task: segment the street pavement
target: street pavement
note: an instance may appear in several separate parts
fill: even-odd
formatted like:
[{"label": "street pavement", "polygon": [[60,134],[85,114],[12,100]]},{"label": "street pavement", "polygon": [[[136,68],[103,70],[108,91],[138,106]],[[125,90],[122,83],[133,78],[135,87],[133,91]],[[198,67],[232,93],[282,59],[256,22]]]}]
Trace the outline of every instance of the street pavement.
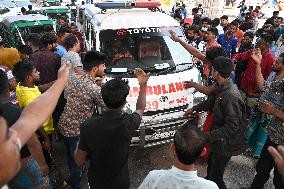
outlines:
[{"label": "street pavement", "polygon": [[[131,184],[131,189],[136,189],[138,187],[149,172],[150,171],[156,169],[167,169],[171,167],[172,163],[173,157],[169,149],[169,145],[163,145],[145,149],[137,147],[131,147],[129,154],[129,165]],[[227,167],[225,173],[224,179],[228,189],[238,189],[242,187],[248,187],[252,181],[255,173],[255,168],[256,160],[252,158],[240,155],[232,158]],[[55,142],[54,147],[56,151],[55,157],[56,161],[56,164],[60,171],[63,177],[68,177],[68,171],[65,153],[65,148],[62,142]],[[199,161],[197,165],[198,173],[202,177],[206,176],[206,162]],[[86,171],[84,171],[81,184],[81,189],[88,189]],[[273,189],[274,187],[272,181],[273,176],[271,173],[271,177],[264,189]],[[65,187],[56,187],[60,189],[70,189],[70,185]],[[55,174],[51,176],[54,178]]]}]

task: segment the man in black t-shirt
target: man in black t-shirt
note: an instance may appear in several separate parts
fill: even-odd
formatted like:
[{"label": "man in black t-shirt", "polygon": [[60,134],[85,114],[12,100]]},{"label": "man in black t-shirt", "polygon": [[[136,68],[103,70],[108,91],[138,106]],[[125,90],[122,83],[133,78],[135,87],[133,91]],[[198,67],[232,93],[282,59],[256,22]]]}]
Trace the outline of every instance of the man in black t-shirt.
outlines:
[{"label": "man in black t-shirt", "polygon": [[141,69],[136,68],[134,72],[138,79],[140,87],[139,94],[136,105],[136,110],[133,114],[124,113],[122,110],[126,102],[126,98],[129,93],[129,87],[126,81],[118,79],[114,79],[107,82],[102,88],[101,92],[103,100],[109,110],[105,111],[100,116],[94,117],[82,124],[80,130],[80,139],[78,147],[75,153],[75,161],[79,166],[83,165],[87,157],[90,159],[90,167],[88,173],[88,180],[91,189],[115,189],[113,188],[128,189],[130,186],[128,164],[128,158],[129,148],[132,136],[132,131],[139,127],[146,104],[146,89],[149,76]]}]

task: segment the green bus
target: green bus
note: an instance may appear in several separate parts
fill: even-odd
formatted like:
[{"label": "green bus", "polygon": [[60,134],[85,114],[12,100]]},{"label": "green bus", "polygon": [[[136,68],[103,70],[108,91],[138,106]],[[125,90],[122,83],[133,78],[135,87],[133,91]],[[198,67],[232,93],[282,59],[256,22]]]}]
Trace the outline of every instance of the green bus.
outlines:
[{"label": "green bus", "polygon": [[51,19],[55,20],[59,20],[59,18],[63,16],[64,17],[68,19],[70,24],[71,14],[71,12],[69,8],[61,6],[52,6],[48,7],[42,7],[41,11],[39,12],[42,14],[49,17]]},{"label": "green bus", "polygon": [[3,19],[0,23],[0,35],[2,38],[4,42],[4,46],[7,47],[16,47],[22,44],[26,44],[28,35],[33,33],[40,34],[44,33],[47,29],[48,28],[52,27],[55,32],[56,30],[56,21],[50,19],[46,16],[38,14],[32,14],[28,15],[24,15],[8,16]]}]

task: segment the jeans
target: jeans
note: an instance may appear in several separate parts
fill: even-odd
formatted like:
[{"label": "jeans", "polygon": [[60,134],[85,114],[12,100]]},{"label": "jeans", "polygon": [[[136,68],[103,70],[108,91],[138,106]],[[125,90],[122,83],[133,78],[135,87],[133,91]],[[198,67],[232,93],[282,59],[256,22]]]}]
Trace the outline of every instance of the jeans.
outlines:
[{"label": "jeans", "polygon": [[226,156],[214,153],[210,153],[208,158],[208,162],[207,173],[206,179],[214,182],[218,185],[219,189],[226,189],[226,186],[223,179],[225,169],[231,157],[232,156]]},{"label": "jeans", "polygon": [[253,182],[250,187],[250,189],[262,189],[267,181],[269,180],[271,170],[274,168],[274,176],[273,181],[275,188],[276,189],[282,189],[284,188],[284,184],[283,183],[282,178],[276,167],[274,162],[270,154],[267,149],[269,145],[270,146],[277,147],[277,144],[274,143],[268,138],[264,146],[260,155],[260,158],[257,163],[256,167],[256,171],[257,173],[254,178]]},{"label": "jeans", "polygon": [[22,164],[20,172],[8,183],[9,188],[20,189],[35,188],[39,188],[52,189],[52,185],[48,176],[42,176],[40,170],[39,166],[36,160],[31,156],[26,158],[25,157],[26,161],[20,160],[22,161],[21,166]]},{"label": "jeans", "polygon": [[79,166],[75,163],[74,155],[77,145],[77,144],[79,140],[79,136],[75,137],[67,137],[63,136],[63,140],[65,145],[67,149],[68,166],[70,171],[71,181],[71,185],[72,189],[80,189],[81,174],[81,170]]}]

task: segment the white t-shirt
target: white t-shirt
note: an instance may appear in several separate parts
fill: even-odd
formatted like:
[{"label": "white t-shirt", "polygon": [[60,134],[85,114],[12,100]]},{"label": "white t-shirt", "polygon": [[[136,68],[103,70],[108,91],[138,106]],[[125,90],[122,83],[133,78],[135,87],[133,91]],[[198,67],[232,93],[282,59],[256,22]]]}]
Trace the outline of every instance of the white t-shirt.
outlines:
[{"label": "white t-shirt", "polygon": [[150,172],[144,180],[142,184],[140,185],[139,189],[163,189],[167,188],[172,189],[181,189],[185,188],[196,189],[218,189],[218,186],[213,182],[197,176],[197,171],[184,171],[177,168],[173,166],[171,169],[167,170],[155,170]]}]

